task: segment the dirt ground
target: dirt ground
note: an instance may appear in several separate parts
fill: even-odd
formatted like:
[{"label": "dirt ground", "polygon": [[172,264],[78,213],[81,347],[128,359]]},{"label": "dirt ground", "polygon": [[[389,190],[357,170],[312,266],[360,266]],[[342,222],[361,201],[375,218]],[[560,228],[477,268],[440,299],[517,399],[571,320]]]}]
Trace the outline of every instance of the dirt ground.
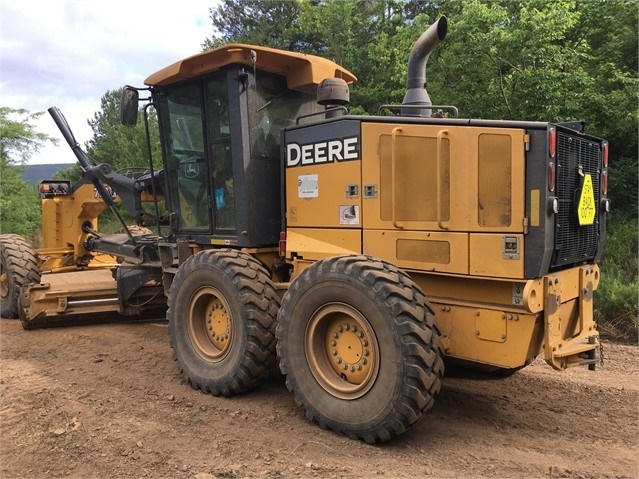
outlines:
[{"label": "dirt ground", "polygon": [[459,372],[448,372],[434,407],[411,431],[384,445],[368,445],[325,431],[307,421],[293,401],[281,377],[273,378],[251,392],[231,398],[217,398],[194,390],[181,379],[172,359],[164,322],[101,325],[24,331],[18,321],[2,319],[0,323],[0,478],[82,477],[164,477],[209,479],[253,477],[381,478],[462,477],[616,478],[639,477],[638,422],[639,367],[637,346],[605,344],[605,364],[592,373],[583,368],[556,372],[539,360],[507,379],[495,379]]}]

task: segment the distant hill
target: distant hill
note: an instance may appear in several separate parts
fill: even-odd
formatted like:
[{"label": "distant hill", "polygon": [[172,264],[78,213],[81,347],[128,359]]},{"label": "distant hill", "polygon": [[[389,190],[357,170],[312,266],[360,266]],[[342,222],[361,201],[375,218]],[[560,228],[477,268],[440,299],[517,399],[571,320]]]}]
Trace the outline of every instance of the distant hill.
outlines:
[{"label": "distant hill", "polygon": [[31,185],[37,185],[41,180],[48,179],[52,179],[54,174],[60,170],[69,168],[76,163],[68,163],[66,164],[48,164],[26,165],[24,171],[21,176],[22,176],[23,180]]}]

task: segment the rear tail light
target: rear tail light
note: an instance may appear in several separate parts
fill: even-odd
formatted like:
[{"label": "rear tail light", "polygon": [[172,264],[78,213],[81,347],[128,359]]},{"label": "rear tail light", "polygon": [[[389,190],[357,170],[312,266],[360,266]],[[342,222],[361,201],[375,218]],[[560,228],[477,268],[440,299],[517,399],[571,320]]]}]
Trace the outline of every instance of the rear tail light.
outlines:
[{"label": "rear tail light", "polygon": [[609,147],[608,143],[604,143],[603,146],[602,156],[603,166],[607,168],[608,167]]},{"label": "rear tail light", "polygon": [[280,232],[279,245],[279,253],[280,257],[285,257],[286,255],[286,234],[285,230]]},{"label": "rear tail light", "polygon": [[608,178],[607,171],[604,171],[602,174],[602,179],[601,184],[603,196],[607,194],[608,182]]},{"label": "rear tail light", "polygon": [[556,174],[555,166],[554,162],[550,162],[548,166],[548,187],[549,191],[553,192],[555,188]]},{"label": "rear tail light", "polygon": [[556,132],[555,128],[550,128],[548,131],[548,152],[550,157],[553,158],[555,157],[556,149]]}]

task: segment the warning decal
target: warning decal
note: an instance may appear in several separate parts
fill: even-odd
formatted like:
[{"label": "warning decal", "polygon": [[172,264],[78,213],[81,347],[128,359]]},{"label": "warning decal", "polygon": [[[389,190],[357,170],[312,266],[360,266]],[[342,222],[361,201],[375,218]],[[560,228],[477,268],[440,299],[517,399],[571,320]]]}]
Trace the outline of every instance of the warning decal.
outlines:
[{"label": "warning decal", "polygon": [[590,174],[585,174],[583,184],[579,199],[578,208],[578,214],[579,224],[582,226],[593,224],[595,216],[595,203],[592,179]]}]

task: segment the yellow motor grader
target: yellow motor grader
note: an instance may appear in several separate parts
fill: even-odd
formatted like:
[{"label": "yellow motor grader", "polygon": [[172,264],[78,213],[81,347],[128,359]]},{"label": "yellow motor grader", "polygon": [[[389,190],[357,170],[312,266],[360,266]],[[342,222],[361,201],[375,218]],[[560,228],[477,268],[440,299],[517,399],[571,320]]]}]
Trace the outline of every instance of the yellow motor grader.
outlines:
[{"label": "yellow motor grader", "polygon": [[[597,287],[607,211],[608,142],[583,132],[583,124],[462,119],[454,107],[432,105],[424,86],[426,62],[433,48],[447,35],[447,22],[443,16],[416,41],[409,60],[406,94],[402,105],[384,105],[377,116],[348,115],[349,87],[357,78],[343,67],[320,57],[243,44],[227,45],[181,60],[147,77],[146,88],[124,87],[121,107],[124,125],[137,122],[141,90],[157,113],[164,168],[133,178],[114,173],[107,165],[92,165],[56,107],[49,110],[82,166],[83,179],[76,184],[49,181],[41,184],[44,246],[34,251],[16,235],[2,235],[2,311],[19,317],[26,329],[97,321],[167,316],[169,341],[178,367],[191,386],[216,395],[231,395],[249,389],[278,366],[307,417],[328,429],[369,442],[385,441],[411,428],[432,405],[448,360],[482,370],[509,373],[528,365],[540,353],[555,370],[581,365],[594,369],[599,339],[593,316],[593,292]],[[98,232],[99,213],[120,201],[138,225],[157,227],[152,233],[126,229],[110,236]],[[164,200],[168,215],[144,212],[142,202]]]}]

